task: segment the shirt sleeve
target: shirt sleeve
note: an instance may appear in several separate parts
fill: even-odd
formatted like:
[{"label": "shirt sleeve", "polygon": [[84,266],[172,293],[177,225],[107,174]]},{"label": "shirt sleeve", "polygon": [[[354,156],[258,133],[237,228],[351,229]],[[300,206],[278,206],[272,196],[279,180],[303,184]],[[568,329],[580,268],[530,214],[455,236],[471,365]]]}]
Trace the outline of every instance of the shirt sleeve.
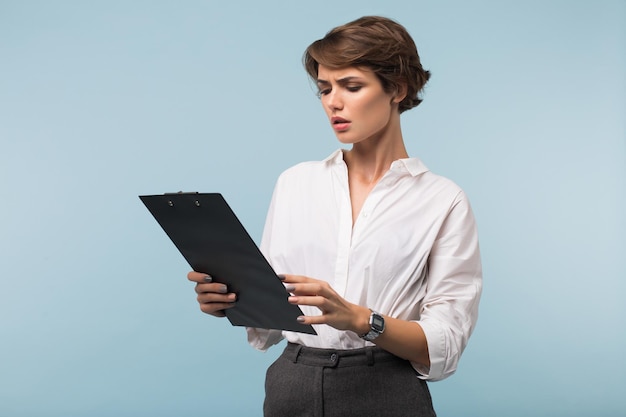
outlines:
[{"label": "shirt sleeve", "polygon": [[430,359],[430,368],[425,369],[414,363],[415,370],[421,373],[421,378],[434,381],[443,379],[455,373],[461,355],[475,326],[478,316],[478,308],[482,287],[482,273],[476,224],[470,205],[463,192],[460,192],[452,205],[435,241],[429,257],[427,283],[427,291],[423,301],[419,323],[426,336]]},{"label": "shirt sleeve", "polygon": [[[257,350],[266,351],[271,346],[280,342],[283,338],[282,330],[275,330],[254,328],[246,327],[248,343]],[[261,242],[260,249],[264,256],[269,260],[268,247],[269,249],[273,226],[275,201],[277,197],[278,184],[274,191],[266,219]]]}]

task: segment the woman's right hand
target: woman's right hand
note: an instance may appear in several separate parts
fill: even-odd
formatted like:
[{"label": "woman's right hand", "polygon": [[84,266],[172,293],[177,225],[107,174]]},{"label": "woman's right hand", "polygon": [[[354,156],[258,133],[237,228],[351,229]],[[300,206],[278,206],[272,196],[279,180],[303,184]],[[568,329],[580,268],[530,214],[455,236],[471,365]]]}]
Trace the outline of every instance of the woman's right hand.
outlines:
[{"label": "woman's right hand", "polygon": [[232,293],[228,293],[228,287],[224,284],[213,282],[211,276],[207,274],[194,271],[190,271],[187,276],[189,280],[196,283],[195,290],[197,294],[197,300],[200,306],[202,312],[218,317],[225,317],[224,310],[235,306],[236,294]]}]

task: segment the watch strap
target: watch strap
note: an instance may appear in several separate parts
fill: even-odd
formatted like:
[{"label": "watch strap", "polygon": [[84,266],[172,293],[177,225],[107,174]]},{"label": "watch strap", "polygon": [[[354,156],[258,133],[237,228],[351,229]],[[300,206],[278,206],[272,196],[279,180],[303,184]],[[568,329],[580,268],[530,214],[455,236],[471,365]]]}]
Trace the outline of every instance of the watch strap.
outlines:
[{"label": "watch strap", "polygon": [[382,315],[370,309],[371,312],[369,322],[370,326],[370,330],[366,333],[360,336],[363,339],[370,342],[374,340],[384,332],[385,324]]}]

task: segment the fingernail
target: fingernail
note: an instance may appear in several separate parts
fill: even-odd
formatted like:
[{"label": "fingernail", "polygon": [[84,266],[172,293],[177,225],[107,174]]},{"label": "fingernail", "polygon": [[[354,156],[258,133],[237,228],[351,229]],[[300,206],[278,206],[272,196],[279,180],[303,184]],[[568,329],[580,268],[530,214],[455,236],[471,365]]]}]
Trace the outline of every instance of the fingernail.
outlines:
[{"label": "fingernail", "polygon": [[210,275],[207,275],[204,277],[204,281],[208,283],[212,282],[212,277]]},{"label": "fingernail", "polygon": [[279,279],[283,281],[286,279],[285,275],[281,274],[278,274]]},{"label": "fingernail", "polygon": [[218,290],[218,292],[223,293],[227,293],[228,291],[228,289],[226,285],[222,285]]},{"label": "fingernail", "polygon": [[296,285],[294,285],[288,284],[290,285],[285,285],[285,289],[289,292],[290,292],[294,291],[296,287],[294,286]]},{"label": "fingernail", "polygon": [[298,317],[297,318],[297,322],[302,323],[305,321],[305,317],[304,316],[300,316]]}]

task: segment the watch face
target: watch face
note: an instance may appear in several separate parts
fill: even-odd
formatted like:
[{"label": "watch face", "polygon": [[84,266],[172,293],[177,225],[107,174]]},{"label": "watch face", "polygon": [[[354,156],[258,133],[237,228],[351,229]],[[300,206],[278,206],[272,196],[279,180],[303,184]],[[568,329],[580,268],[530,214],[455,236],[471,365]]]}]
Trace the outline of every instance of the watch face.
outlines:
[{"label": "watch face", "polygon": [[372,317],[371,326],[376,330],[380,332],[384,329],[384,320],[381,316],[374,314]]}]

